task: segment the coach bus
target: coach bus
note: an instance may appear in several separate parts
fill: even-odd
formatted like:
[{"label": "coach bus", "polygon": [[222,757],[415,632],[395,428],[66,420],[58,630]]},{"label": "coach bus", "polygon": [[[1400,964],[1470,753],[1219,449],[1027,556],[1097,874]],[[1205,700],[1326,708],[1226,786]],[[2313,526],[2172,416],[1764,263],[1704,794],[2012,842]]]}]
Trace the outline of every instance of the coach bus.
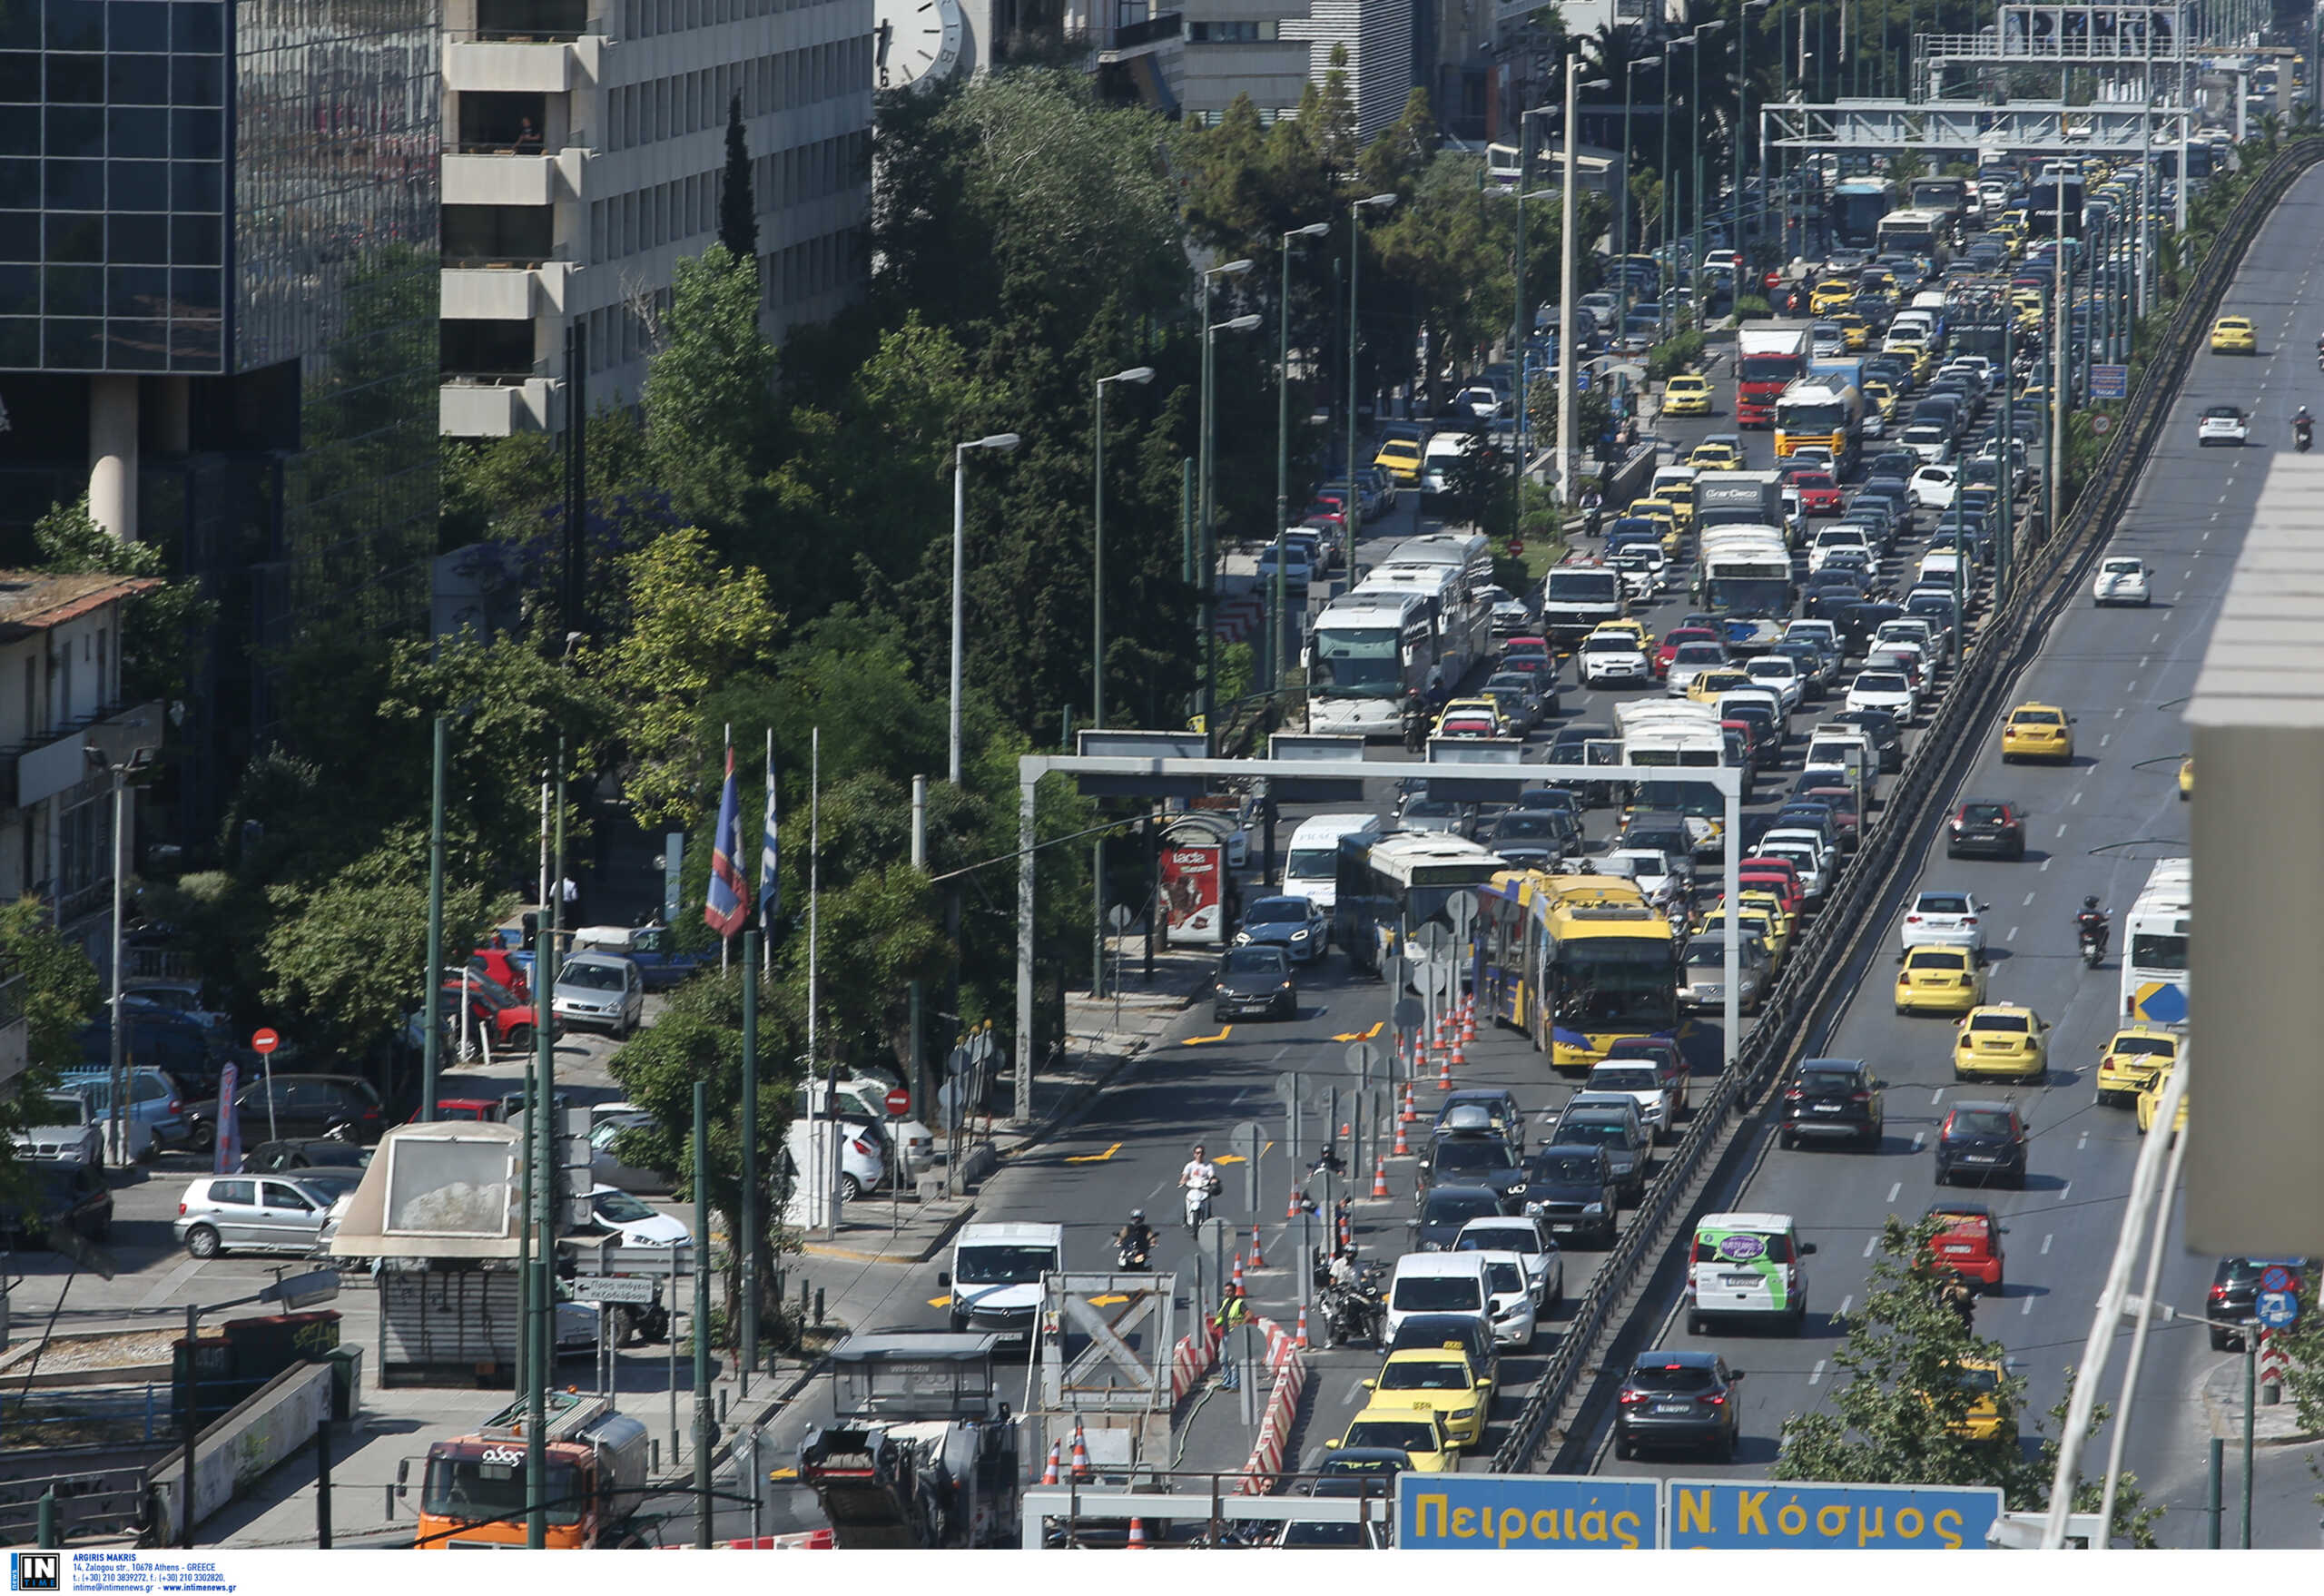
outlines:
[{"label": "coach bus", "polygon": [[1331,933],[1355,969],[1375,976],[1431,921],[1451,926],[1450,901],[1457,894],[1486,885],[1506,864],[1499,856],[1466,839],[1435,832],[1399,832],[1383,838],[1367,832],[1344,837],[1340,845]]}]

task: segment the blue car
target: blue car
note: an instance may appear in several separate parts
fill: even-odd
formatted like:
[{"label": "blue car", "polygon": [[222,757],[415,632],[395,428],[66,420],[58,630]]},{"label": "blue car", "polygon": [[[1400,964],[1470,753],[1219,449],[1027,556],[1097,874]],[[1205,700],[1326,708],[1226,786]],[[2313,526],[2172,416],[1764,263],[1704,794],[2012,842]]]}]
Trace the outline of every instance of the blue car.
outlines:
[{"label": "blue car", "polygon": [[1329,920],[1316,904],[1304,896],[1287,895],[1257,899],[1245,906],[1236,946],[1279,946],[1293,962],[1311,962],[1324,955],[1328,939]]}]

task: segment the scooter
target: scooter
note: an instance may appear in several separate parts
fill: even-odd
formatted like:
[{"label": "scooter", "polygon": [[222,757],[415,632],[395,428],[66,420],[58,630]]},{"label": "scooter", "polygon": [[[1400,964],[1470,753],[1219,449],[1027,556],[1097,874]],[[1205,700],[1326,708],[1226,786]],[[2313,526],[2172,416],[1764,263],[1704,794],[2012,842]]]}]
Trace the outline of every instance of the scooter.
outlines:
[{"label": "scooter", "polygon": [[2079,932],[2079,951],[2086,968],[2096,969],[2103,959],[2107,939],[2103,931],[2085,928]]},{"label": "scooter", "polygon": [[2309,450],[2312,441],[2312,425],[2308,422],[2295,422],[2295,437],[2296,449],[2299,452],[2304,453]]},{"label": "scooter", "polygon": [[1117,1249],[1118,1268],[1130,1272],[1142,1272],[1147,1268],[1150,1257],[1151,1241],[1118,1244]]},{"label": "scooter", "polygon": [[1187,1188],[1185,1199],[1186,1225],[1190,1232],[1198,1231],[1209,1216],[1212,1193],[1206,1187],[1196,1186]]}]

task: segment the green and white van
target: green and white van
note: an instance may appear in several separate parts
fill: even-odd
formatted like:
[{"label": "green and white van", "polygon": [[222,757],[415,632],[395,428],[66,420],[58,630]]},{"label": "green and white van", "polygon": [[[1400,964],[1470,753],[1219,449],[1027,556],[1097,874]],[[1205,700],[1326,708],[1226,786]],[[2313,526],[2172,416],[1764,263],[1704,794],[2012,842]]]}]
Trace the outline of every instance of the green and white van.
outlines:
[{"label": "green and white van", "polygon": [[1687,1319],[1689,1335],[1704,1335],[1707,1323],[1715,1318],[1777,1320],[1796,1333],[1806,1315],[1807,1282],[1803,1258],[1816,1250],[1814,1245],[1799,1241],[1795,1219],[1787,1214],[1729,1213],[1706,1216],[1696,1228],[1686,1289]]}]

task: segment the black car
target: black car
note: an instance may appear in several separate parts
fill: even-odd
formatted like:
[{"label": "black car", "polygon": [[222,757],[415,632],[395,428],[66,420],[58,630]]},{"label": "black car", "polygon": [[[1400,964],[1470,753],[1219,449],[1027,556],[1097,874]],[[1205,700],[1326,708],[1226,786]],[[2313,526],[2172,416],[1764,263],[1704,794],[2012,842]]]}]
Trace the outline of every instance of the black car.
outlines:
[{"label": "black car", "polygon": [[1581,852],[1581,836],[1569,817],[1552,810],[1511,809],[1495,817],[1488,832],[1479,841],[1515,869],[1553,869],[1560,860]]},{"label": "black car", "polygon": [[1859,727],[1872,739],[1876,759],[1878,774],[1900,773],[1904,762],[1902,730],[1895,717],[1885,710],[1865,709],[1842,713],[1829,717],[1832,722]]},{"label": "black car", "polygon": [[1615,1443],[1617,1458],[1628,1462],[1647,1447],[1705,1448],[1716,1461],[1733,1462],[1738,1440],[1739,1416],[1735,1387],[1743,1372],[1728,1368],[1718,1355],[1703,1351],[1656,1350],[1640,1354],[1619,1391]]},{"label": "black car", "polygon": [[1424,1252],[1450,1251],[1462,1227],[1475,1218],[1500,1217],[1506,1212],[1501,1195],[1494,1188],[1480,1184],[1442,1184],[1427,1191],[1416,1206],[1414,1250]]},{"label": "black car", "polygon": [[1428,1193],[1438,1186],[1483,1187],[1499,1197],[1523,1180],[1522,1157],[1502,1134],[1486,1129],[1435,1136],[1417,1163],[1414,1207],[1422,1207]]},{"label": "black car", "polygon": [[1282,948],[1258,945],[1230,949],[1221,956],[1215,977],[1214,1021],[1224,1022],[1246,1015],[1289,1020],[1297,1018],[1296,990],[1287,956]]},{"label": "black car", "polygon": [[1935,1147],[1936,1184],[1945,1185],[1973,1176],[1983,1185],[1997,1177],[2011,1187],[2023,1188],[2027,1167],[2027,1138],[2024,1125],[2013,1103],[1990,1100],[1957,1101],[1947,1113]]},{"label": "black car", "polygon": [[1788,1149],[1805,1139],[1843,1138],[1876,1150],[1881,1145],[1885,1123],[1882,1081],[1875,1077],[1863,1060],[1820,1059],[1802,1061],[1784,1092],[1778,1136],[1780,1144]]},{"label": "black car", "polygon": [[1641,1035],[1615,1038],[1608,1046],[1605,1061],[1640,1060],[1650,1062],[1656,1067],[1659,1082],[1669,1098],[1673,1120],[1685,1118],[1689,1111],[1690,1069],[1675,1038]]},{"label": "black car", "polygon": [[313,1074],[278,1074],[250,1082],[235,1098],[239,1126],[249,1135],[263,1130],[271,1138],[323,1138],[336,1133],[364,1146],[377,1141],[386,1127],[384,1110],[377,1091],[364,1079],[350,1076]]},{"label": "black car", "polygon": [[1901,617],[1905,614],[1901,606],[1884,602],[1865,602],[1844,606],[1828,617],[1834,620],[1840,633],[1845,654],[1851,658],[1865,654],[1867,644],[1885,622]]},{"label": "black car", "polygon": [[[2239,1324],[2250,1320],[2254,1315],[2263,1263],[2245,1257],[2222,1257],[2216,1268],[2204,1315],[2208,1318]],[[2213,1327],[2208,1332],[2213,1351],[2243,1350],[2244,1342],[2241,1333]],[[2310,1259],[2293,1271],[2296,1286],[2319,1271],[2319,1260]]]},{"label": "black car", "polygon": [[1516,811],[1541,811],[1564,814],[1571,818],[1577,832],[1581,828],[1586,808],[1579,793],[1563,784],[1553,783],[1521,791],[1512,807]]},{"label": "black car", "polygon": [[304,1140],[283,1140],[261,1142],[248,1148],[241,1160],[241,1171],[270,1173],[316,1168],[344,1168],[360,1170],[368,1167],[375,1149],[332,1138]]},{"label": "black car", "polygon": [[1614,1242],[1621,1201],[1607,1148],[1594,1143],[1553,1143],[1534,1151],[1527,1162],[1522,1204],[1524,1213],[1541,1219],[1561,1245],[1569,1239],[1608,1247]]},{"label": "black car", "polygon": [[24,1184],[23,1195],[0,1200],[0,1244],[12,1248],[47,1244],[53,1234],[60,1229],[100,1245],[109,1239],[114,1203],[102,1170],[94,1165],[27,1160],[19,1163],[17,1174]]},{"label": "black car", "polygon": [[[1587,745],[1593,742],[1605,743],[1616,740],[1616,733],[1606,725],[1565,724],[1552,735],[1546,758],[1548,764],[1578,767],[1590,763]],[[1602,807],[1612,801],[1612,783],[1588,782],[1578,784],[1577,791],[1581,802],[1589,807]]]},{"label": "black car", "polygon": [[1948,857],[1981,856],[2021,861],[2024,854],[2024,815],[2013,802],[1972,797],[1959,803],[1947,823],[1946,845]]}]

